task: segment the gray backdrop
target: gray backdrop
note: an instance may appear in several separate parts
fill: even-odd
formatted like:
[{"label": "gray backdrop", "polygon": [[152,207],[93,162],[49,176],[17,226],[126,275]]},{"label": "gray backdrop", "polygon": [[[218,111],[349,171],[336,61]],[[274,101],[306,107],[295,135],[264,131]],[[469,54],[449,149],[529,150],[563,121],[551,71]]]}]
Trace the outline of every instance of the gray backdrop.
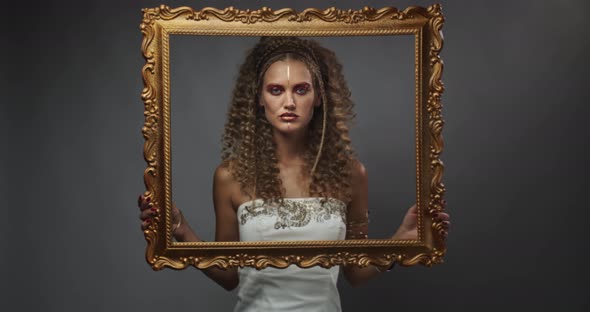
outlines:
[{"label": "gray backdrop", "polygon": [[[316,37],[312,39],[335,51],[343,67],[354,102],[356,117],[351,129],[351,138],[358,156],[365,165],[370,176],[369,197],[370,217],[370,236],[378,238],[390,237],[395,231],[407,209],[415,202],[416,173],[414,120],[415,114],[414,36],[389,36],[385,37]],[[220,140],[239,67],[249,49],[258,41],[257,37],[173,36],[170,41],[172,152],[172,179],[173,199],[177,206],[183,209],[187,218],[204,240],[214,240],[215,218],[211,197],[213,172],[220,161]]]},{"label": "gray backdrop", "polygon": [[[587,69],[584,52],[589,52],[590,24],[584,19],[590,5],[581,1],[442,1],[445,16],[444,83],[445,182],[452,225],[445,264],[432,267],[398,268],[355,290],[341,280],[341,295],[345,311],[386,310],[428,311],[434,307],[443,311],[473,310],[553,310],[584,311],[590,306],[583,282],[590,278],[584,258],[589,247],[584,237],[588,203],[584,199],[587,128],[583,123],[590,111],[583,101],[586,89],[581,78]],[[137,217],[136,198],[143,190],[142,119],[140,31],[141,8],[159,5],[157,1],[129,1],[119,5],[116,1],[72,2],[45,1],[40,3],[21,2],[6,7],[0,26],[2,32],[0,137],[2,144],[0,186],[2,199],[0,270],[1,301],[6,310],[35,311],[159,311],[166,309],[225,311],[232,309],[236,295],[225,291],[196,270],[152,272],[144,260],[145,243]],[[169,6],[258,8],[262,6],[304,8],[337,6],[342,8],[429,5],[427,1],[295,1],[291,2],[251,1],[168,1]],[[370,150],[374,143],[354,143],[358,151]],[[203,209],[210,208],[210,197],[203,197]]]}]

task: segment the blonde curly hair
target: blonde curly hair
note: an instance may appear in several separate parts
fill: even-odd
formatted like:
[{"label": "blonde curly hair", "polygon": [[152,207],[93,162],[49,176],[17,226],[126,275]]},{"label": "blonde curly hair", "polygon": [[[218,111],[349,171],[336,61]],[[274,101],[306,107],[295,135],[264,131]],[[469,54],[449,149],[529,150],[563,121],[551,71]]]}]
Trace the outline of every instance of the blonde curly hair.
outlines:
[{"label": "blonde curly hair", "polygon": [[[274,201],[282,201],[285,193],[280,177],[275,142],[272,135],[272,127],[265,117],[263,108],[259,106],[260,92],[265,72],[272,63],[289,57],[303,62],[312,75],[315,90],[319,90],[319,98],[322,102],[315,110],[308,126],[307,139],[308,146],[304,156],[304,172],[309,172],[311,180],[308,192],[310,196],[327,198],[333,197],[350,202],[350,189],[351,167],[354,155],[349,134],[349,126],[354,117],[351,95],[342,72],[342,68],[333,51],[324,48],[315,41],[291,37],[262,37],[249,53],[240,68],[226,122],[222,139],[222,158],[224,166],[228,167],[234,179],[238,181],[243,192],[254,198],[262,198],[265,202]],[[326,150],[323,146],[331,147]]]}]

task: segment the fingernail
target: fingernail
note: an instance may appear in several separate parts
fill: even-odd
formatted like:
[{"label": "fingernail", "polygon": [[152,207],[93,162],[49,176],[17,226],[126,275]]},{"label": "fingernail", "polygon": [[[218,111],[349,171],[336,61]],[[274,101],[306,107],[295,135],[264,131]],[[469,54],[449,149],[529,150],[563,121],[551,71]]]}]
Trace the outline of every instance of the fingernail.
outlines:
[{"label": "fingernail", "polygon": [[145,219],[147,220],[144,222],[149,223],[151,222],[151,219],[147,218],[149,219]]},{"label": "fingernail", "polygon": [[150,196],[149,198],[148,196],[146,199],[147,202],[150,202],[151,200]]},{"label": "fingernail", "polygon": [[151,211],[156,212],[157,210],[154,206],[153,208],[152,206]]}]

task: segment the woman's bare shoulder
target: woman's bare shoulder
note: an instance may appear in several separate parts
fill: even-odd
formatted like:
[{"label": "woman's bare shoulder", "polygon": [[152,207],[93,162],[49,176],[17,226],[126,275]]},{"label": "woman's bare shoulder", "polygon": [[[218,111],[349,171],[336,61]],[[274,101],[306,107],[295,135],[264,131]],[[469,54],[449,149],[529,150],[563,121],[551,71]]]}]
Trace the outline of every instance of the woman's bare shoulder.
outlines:
[{"label": "woman's bare shoulder", "polygon": [[354,199],[358,197],[358,195],[363,193],[363,190],[367,188],[368,181],[366,168],[362,162],[356,158],[352,158],[348,164],[349,174],[350,174],[348,178],[349,184],[349,189],[348,196],[338,197],[334,196],[349,205],[351,204]]},{"label": "woman's bare shoulder", "polygon": [[245,193],[241,186],[239,182],[235,177],[233,173],[233,169],[232,162],[228,160],[223,162],[218,165],[215,171],[214,178],[214,191],[220,193],[223,197],[231,199],[232,205],[234,208],[234,210],[242,203],[253,198]]},{"label": "woman's bare shoulder", "polygon": [[232,173],[232,164],[230,160],[228,160],[220,163],[217,167],[214,174],[214,183],[219,183],[226,186],[230,185],[236,182],[234,177]]},{"label": "woman's bare shoulder", "polygon": [[351,179],[352,185],[356,185],[360,184],[367,179],[367,171],[363,163],[359,160],[355,158],[351,160]]}]

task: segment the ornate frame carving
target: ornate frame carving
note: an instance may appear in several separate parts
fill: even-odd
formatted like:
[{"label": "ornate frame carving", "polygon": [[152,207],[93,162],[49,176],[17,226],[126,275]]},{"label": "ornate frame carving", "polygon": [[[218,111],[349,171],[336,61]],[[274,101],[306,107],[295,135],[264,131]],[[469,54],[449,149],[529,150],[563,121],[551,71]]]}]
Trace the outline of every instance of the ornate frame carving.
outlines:
[{"label": "ornate frame carving", "polygon": [[[145,141],[143,154],[148,166],[144,171],[145,195],[149,195],[159,207],[164,207],[144,232],[147,243],[146,259],[155,271],[164,268],[185,269],[188,265],[201,269],[213,266],[222,268],[251,266],[260,269],[270,266],[280,268],[295,264],[301,267],[345,265],[366,265],[389,266],[395,262],[405,266],[420,264],[428,266],[442,262],[446,249],[442,225],[433,218],[435,213],[444,210],[444,186],[441,181],[444,167],[440,157],[443,147],[442,129],[443,125],[441,98],[444,89],[441,79],[443,64],[439,54],[443,45],[441,29],[444,21],[440,5],[436,4],[427,8],[411,7],[401,10],[391,7],[377,9],[366,7],[360,10],[343,10],[332,8],[322,10],[310,8],[300,12],[287,8],[274,11],[266,7],[256,10],[241,10],[231,7],[222,10],[208,7],[198,11],[188,7],[171,8],[167,6],[143,9],[143,18],[140,28],[143,35],[142,52],[146,62],[142,69],[144,86],[141,95],[145,105],[145,121],[142,131]],[[331,241],[257,242],[216,242],[182,243],[173,242],[171,236],[171,180],[169,38],[171,34],[235,36],[264,36],[268,35],[319,36],[413,35],[415,39],[415,75],[416,184],[418,215],[418,239],[401,241],[382,239]]]}]

